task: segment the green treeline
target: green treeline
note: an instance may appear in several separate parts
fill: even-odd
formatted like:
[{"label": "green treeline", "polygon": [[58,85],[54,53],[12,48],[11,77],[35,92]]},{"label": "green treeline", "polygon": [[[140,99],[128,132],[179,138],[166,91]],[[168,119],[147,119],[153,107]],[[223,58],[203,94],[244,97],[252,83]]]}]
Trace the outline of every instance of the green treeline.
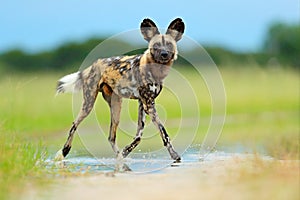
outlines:
[{"label": "green treeline", "polygon": [[[300,25],[291,25],[280,23],[276,23],[271,25],[267,33],[266,41],[263,41],[262,48],[259,52],[251,53],[240,53],[228,50],[221,47],[204,47],[204,48],[218,66],[236,64],[242,66],[248,64],[254,64],[262,66],[272,65],[291,66],[295,68],[300,68]],[[80,43],[77,42],[67,43],[55,49],[47,51],[31,54],[18,49],[5,52],[0,55],[0,72],[17,71],[52,71],[78,69],[84,59],[92,49],[106,39],[102,38],[94,38]],[[134,46],[124,41],[115,41],[113,49],[120,47],[124,48],[125,45],[134,50],[128,54],[142,53],[145,49],[146,43],[144,47]],[[188,52],[190,59],[194,56],[199,56],[192,49]],[[186,62],[183,58],[179,57],[177,64],[185,64]],[[111,54],[114,55],[112,50]]]}]

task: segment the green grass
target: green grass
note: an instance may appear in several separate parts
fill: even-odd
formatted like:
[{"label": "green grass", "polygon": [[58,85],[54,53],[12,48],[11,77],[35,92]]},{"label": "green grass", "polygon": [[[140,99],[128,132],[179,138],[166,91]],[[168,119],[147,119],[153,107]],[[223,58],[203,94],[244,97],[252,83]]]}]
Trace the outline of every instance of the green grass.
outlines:
[{"label": "green grass", "polygon": [[31,176],[34,176],[40,173],[41,169],[36,167],[36,163],[40,160],[44,159],[43,157],[45,152],[43,147],[40,143],[32,142],[21,137],[20,137],[18,133],[12,132],[8,132],[1,130],[0,139],[0,199],[6,199],[22,192],[23,186],[27,184],[27,180],[32,183],[38,183],[33,180]]},{"label": "green grass", "polygon": [[299,71],[294,70],[274,69],[263,69],[253,67],[255,68],[237,69],[229,69],[221,70],[226,88],[228,102],[227,107],[228,114],[241,113],[254,113],[263,112],[286,111],[297,111],[299,107]]},{"label": "green grass", "polygon": [[72,120],[71,110],[71,104],[70,97],[66,96],[58,98],[55,98],[55,92],[56,80],[60,75],[36,74],[20,74],[16,75],[7,75],[0,78],[0,88],[2,97],[0,101],[1,105],[1,109],[0,118],[4,128],[11,130],[15,130],[24,132],[27,134],[32,134],[39,133],[39,135],[45,135],[44,132],[57,130],[62,128]]},{"label": "green grass", "polygon": [[244,145],[248,145],[253,148],[264,147],[268,154],[280,158],[288,158],[299,159],[299,110],[300,106],[299,95],[299,72],[293,70],[273,69],[247,68],[245,69],[231,69],[222,71],[227,94],[227,118],[221,138],[219,142],[224,144],[240,143]]},{"label": "green grass", "polygon": [[[12,192],[18,193],[27,181],[33,181],[28,177],[42,177],[42,169],[34,165],[44,154],[50,153],[52,157],[54,151],[59,149],[65,141],[67,132],[70,127],[74,115],[72,105],[72,95],[66,94],[55,97],[55,88],[56,82],[63,74],[10,74],[0,76],[0,152],[0,199],[4,199]],[[266,153],[280,159],[299,159],[299,72],[291,69],[263,69],[254,67],[236,68],[220,68],[224,82],[227,98],[227,116],[223,131],[219,141],[219,147],[240,145],[248,147],[255,151],[263,148]],[[212,110],[210,96],[204,81],[193,71],[179,67],[175,69],[185,77],[186,84],[191,84],[192,88],[187,88],[188,85],[180,84],[182,80],[178,78],[177,82],[168,77],[167,84],[163,91],[157,100],[158,110],[162,120],[166,122],[166,127],[172,138],[181,133],[176,120],[183,118],[192,119],[199,116],[198,108],[200,112],[200,126],[194,143],[201,143],[208,128],[209,118]],[[109,109],[100,95],[96,104],[95,111],[97,115],[96,119],[107,133],[109,123]],[[133,101],[124,101],[121,123],[135,123],[137,117],[137,103]],[[146,148],[153,145],[162,146],[158,135],[157,138],[150,139],[143,143]],[[122,145],[126,144],[133,139],[119,131],[118,142]],[[95,115],[91,115],[82,125],[87,127],[95,125]],[[84,149],[79,138],[76,136],[73,152]],[[185,132],[193,130],[193,121],[181,130]],[[76,96],[74,103],[80,105],[80,95]],[[133,135],[136,128],[132,125],[128,128]],[[145,132],[146,136],[154,130],[150,127]],[[194,95],[192,89],[197,92]]]}]

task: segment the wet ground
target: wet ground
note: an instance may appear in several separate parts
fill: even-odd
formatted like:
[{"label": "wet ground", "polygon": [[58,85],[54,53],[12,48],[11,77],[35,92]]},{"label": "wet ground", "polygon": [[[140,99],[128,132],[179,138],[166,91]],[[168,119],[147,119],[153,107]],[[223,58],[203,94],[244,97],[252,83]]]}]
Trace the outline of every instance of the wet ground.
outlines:
[{"label": "wet ground", "polygon": [[[219,151],[215,150],[211,152],[201,152],[199,144],[194,146],[189,148],[182,154],[182,158],[181,162],[177,163],[170,159],[169,155],[166,151],[160,150],[155,152],[141,153],[132,153],[128,158],[121,160],[114,158],[109,157],[107,158],[98,158],[94,156],[87,155],[73,156],[68,157],[64,160],[59,162],[48,159],[46,162],[46,166],[48,170],[53,171],[58,170],[62,168],[67,168],[74,172],[78,173],[89,173],[93,174],[102,173],[122,173],[124,172],[132,174],[153,173],[166,173],[168,168],[187,168],[201,164],[205,164],[204,165],[216,162],[230,160],[235,158],[246,159],[255,155],[243,152],[239,153],[231,153],[229,149],[224,148],[225,151]],[[272,158],[268,156],[260,156],[266,160],[272,160]]]},{"label": "wet ground", "polygon": [[[55,174],[56,179],[50,178],[54,182],[44,187],[28,187],[25,194],[23,195],[23,199],[114,199],[142,199],[146,200],[161,199],[239,199],[299,199],[299,161],[279,161],[267,156],[243,152],[237,153],[231,153],[236,151],[215,151],[208,154],[203,154],[199,153],[199,146],[188,148],[182,156],[182,162],[174,164],[167,153],[162,151],[157,152],[153,152],[149,154],[141,153],[132,154],[130,158],[126,158],[122,162],[113,158],[100,158],[84,155],[69,157],[61,162],[55,162],[50,159],[45,163],[49,174]],[[62,169],[68,169],[68,176],[61,172]]]}]

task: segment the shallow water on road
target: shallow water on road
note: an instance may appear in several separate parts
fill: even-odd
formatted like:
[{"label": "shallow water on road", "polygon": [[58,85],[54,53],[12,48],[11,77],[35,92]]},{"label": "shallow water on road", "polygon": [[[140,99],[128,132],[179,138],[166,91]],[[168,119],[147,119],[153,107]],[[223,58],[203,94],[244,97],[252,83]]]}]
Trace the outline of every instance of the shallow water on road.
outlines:
[{"label": "shallow water on road", "polygon": [[[78,156],[68,157],[64,160],[58,162],[51,159],[46,160],[46,166],[50,171],[57,170],[63,168],[68,168],[69,171],[79,173],[100,173],[117,172],[140,173],[163,173],[164,169],[170,167],[177,167],[184,168],[199,164],[200,163],[206,164],[211,163],[218,161],[225,161],[234,158],[247,158],[253,156],[253,154],[245,153],[232,153],[221,151],[208,152],[204,154],[200,154],[200,146],[194,146],[187,149],[182,155],[182,159],[180,163],[174,163],[174,161],[170,159],[168,154],[164,151],[160,151],[148,153],[132,153],[129,158],[126,158],[122,160],[119,160],[115,158],[100,158],[94,157],[87,155],[82,155]],[[263,156],[264,159],[272,159],[271,157],[267,156]]]}]

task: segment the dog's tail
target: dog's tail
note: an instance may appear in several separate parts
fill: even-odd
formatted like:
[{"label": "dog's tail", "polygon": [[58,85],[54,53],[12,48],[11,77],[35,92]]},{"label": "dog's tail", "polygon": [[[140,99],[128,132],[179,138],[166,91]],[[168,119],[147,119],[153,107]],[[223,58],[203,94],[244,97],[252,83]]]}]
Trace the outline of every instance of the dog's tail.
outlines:
[{"label": "dog's tail", "polygon": [[65,76],[60,79],[57,84],[56,91],[57,94],[64,93],[73,93],[77,92],[82,89],[83,81],[82,76],[82,72],[78,71],[78,72],[73,73]]}]

